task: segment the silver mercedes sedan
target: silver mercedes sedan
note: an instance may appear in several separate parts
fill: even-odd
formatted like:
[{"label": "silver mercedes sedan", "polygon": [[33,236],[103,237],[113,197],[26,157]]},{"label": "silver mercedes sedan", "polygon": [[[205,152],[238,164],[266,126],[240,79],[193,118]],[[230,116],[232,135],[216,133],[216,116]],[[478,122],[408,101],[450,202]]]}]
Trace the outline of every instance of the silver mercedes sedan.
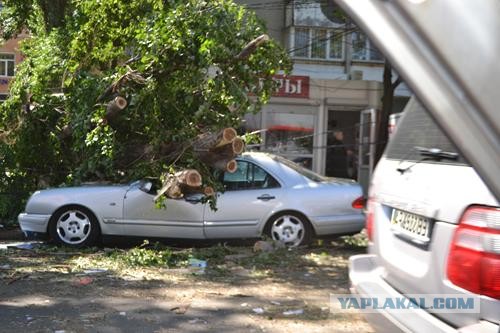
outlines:
[{"label": "silver mercedes sedan", "polygon": [[35,234],[47,234],[56,243],[77,247],[93,245],[104,235],[199,239],[255,238],[266,235],[289,246],[305,245],[315,236],[352,234],[360,231],[364,226],[365,219],[362,210],[364,203],[361,186],[353,180],[323,177],[284,158],[264,153],[245,153],[237,159],[238,167],[236,172],[222,174],[225,192],[217,194],[217,211],[212,210],[200,194],[193,194],[180,199],[166,199],[165,208],[157,208],[154,201],[157,189],[150,180],[140,180],[127,185],[70,187],[43,190],[35,192],[28,201],[25,211],[18,216],[22,231],[28,236]]}]

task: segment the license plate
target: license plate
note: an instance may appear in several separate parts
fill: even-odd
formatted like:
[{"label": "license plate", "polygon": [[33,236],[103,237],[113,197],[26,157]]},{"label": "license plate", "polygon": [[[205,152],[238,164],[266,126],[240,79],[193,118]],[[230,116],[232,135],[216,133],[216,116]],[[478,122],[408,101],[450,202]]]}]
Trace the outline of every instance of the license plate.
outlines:
[{"label": "license plate", "polygon": [[393,209],[391,220],[391,228],[395,233],[415,241],[419,243],[426,243],[430,241],[431,220],[425,217],[396,209]]}]

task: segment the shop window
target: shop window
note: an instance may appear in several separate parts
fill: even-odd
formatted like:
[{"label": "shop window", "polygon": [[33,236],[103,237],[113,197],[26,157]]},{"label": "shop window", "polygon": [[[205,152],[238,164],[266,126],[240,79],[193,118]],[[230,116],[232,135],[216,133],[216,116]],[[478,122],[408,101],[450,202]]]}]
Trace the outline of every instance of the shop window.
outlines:
[{"label": "shop window", "polygon": [[288,111],[289,106],[282,106],[272,111],[268,111],[264,114],[266,131],[265,130],[264,150],[284,157],[288,159],[299,163],[308,168],[312,168],[312,163],[314,136],[314,129],[316,108],[301,106],[302,110],[296,110],[293,112]]},{"label": "shop window", "polygon": [[15,54],[0,53],[0,76],[12,77],[14,76],[15,60]]}]

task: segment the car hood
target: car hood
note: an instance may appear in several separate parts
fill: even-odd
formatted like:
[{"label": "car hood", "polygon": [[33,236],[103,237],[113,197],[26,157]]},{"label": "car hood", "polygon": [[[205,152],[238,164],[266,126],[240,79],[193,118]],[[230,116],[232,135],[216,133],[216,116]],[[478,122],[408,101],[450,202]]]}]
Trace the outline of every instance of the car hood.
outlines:
[{"label": "car hood", "polygon": [[118,191],[121,192],[126,191],[129,187],[129,185],[101,185],[99,186],[94,185],[90,186],[65,187],[55,188],[51,188],[40,190],[34,193],[39,193],[39,195],[71,195],[76,194],[80,195],[85,194],[90,194],[98,192],[114,192]]},{"label": "car hood", "polygon": [[391,63],[404,78],[406,82],[467,159],[474,167],[498,200],[500,200],[500,177],[498,177],[498,167],[500,163],[500,113],[496,109],[500,103],[500,95],[497,88],[500,84],[500,69],[498,65],[500,21],[498,14],[500,10],[500,2],[496,0],[484,0],[478,1],[458,0],[335,0],[371,38]]},{"label": "car hood", "polygon": [[58,207],[71,204],[80,204],[86,206],[97,204],[104,201],[108,201],[121,202],[130,185],[117,185],[115,186],[91,186],[69,187],[48,189],[36,191],[30,198],[26,206],[26,213],[50,214]]}]

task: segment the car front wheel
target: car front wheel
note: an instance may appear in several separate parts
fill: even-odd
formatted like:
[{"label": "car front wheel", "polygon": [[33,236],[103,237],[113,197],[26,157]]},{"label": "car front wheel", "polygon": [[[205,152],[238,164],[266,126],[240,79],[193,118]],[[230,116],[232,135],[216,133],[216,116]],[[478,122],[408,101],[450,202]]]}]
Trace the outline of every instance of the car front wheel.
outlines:
[{"label": "car front wheel", "polygon": [[267,234],[274,240],[282,243],[290,247],[294,247],[310,243],[312,235],[312,229],[305,217],[295,213],[282,213],[271,218],[267,225]]},{"label": "car front wheel", "polygon": [[99,236],[100,232],[97,220],[94,214],[84,207],[74,206],[68,206],[57,211],[52,217],[49,226],[49,233],[53,241],[59,244],[75,247],[81,247],[90,246],[94,244]]}]

